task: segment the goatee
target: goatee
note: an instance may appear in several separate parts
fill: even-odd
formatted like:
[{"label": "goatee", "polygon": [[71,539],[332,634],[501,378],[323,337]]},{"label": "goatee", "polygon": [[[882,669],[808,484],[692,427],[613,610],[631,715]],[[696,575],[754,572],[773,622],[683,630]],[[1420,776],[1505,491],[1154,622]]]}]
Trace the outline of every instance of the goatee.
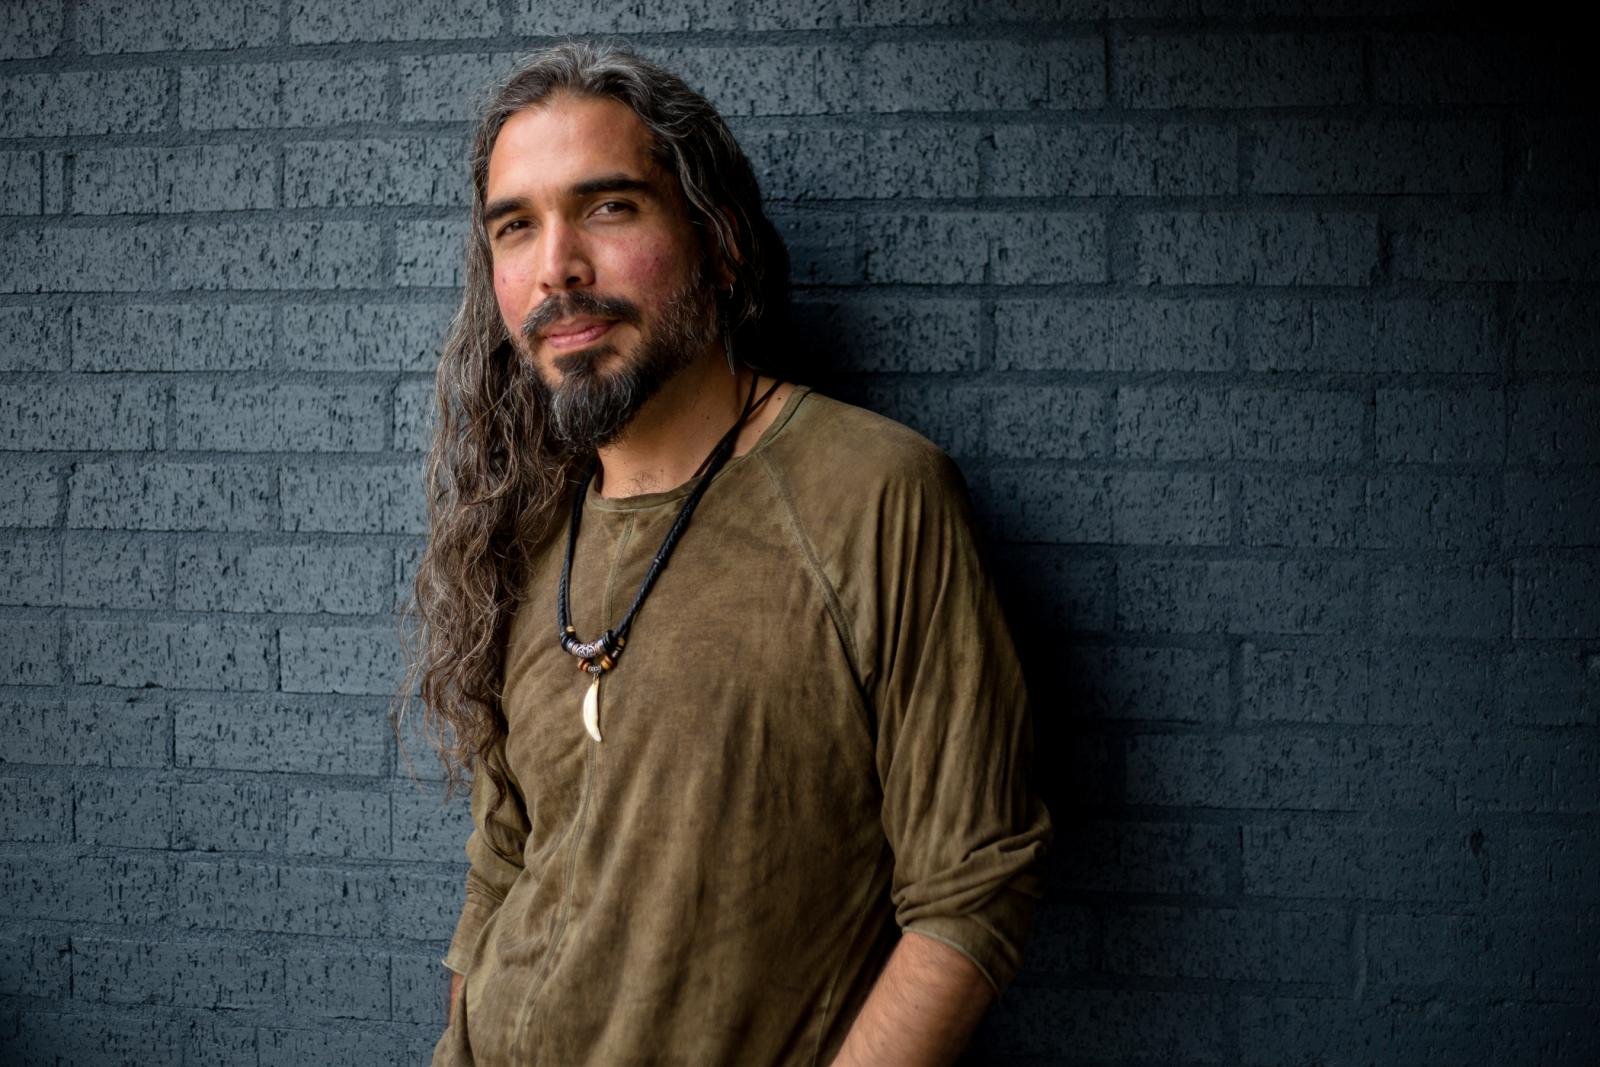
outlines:
[{"label": "goatee", "polygon": [[[601,369],[619,350],[610,341],[556,357],[557,383],[552,386],[534,366],[524,376],[543,401],[549,430],[556,443],[569,455],[591,454],[619,438],[642,406],[670,380],[700,357],[713,343],[716,331],[713,298],[702,264],[684,286],[671,295],[632,353],[611,369]],[[531,313],[524,325],[523,338],[529,352],[537,347],[539,330],[560,319],[580,315],[608,318],[639,325],[643,320],[635,304],[619,298],[605,298],[577,290],[549,298]]]}]

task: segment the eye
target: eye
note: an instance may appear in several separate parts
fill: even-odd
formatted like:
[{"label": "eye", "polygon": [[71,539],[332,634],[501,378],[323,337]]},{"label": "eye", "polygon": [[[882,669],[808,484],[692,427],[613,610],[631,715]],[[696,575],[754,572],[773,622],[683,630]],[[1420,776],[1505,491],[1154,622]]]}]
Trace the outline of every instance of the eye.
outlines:
[{"label": "eye", "polygon": [[624,214],[632,210],[632,205],[627,202],[618,200],[603,201],[596,206],[595,213],[602,215],[617,215]]},{"label": "eye", "polygon": [[496,238],[504,237],[527,225],[526,220],[522,219],[512,219],[501,226],[495,233]]}]

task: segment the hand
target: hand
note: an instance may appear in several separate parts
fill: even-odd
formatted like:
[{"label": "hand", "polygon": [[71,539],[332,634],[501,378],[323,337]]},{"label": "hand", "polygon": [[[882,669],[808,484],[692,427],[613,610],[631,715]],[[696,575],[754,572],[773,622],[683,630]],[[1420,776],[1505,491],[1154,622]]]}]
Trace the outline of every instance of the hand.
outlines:
[{"label": "hand", "polygon": [[446,1026],[448,1026],[454,1015],[457,1000],[464,982],[464,975],[452,972],[448,1004],[447,1005]]}]

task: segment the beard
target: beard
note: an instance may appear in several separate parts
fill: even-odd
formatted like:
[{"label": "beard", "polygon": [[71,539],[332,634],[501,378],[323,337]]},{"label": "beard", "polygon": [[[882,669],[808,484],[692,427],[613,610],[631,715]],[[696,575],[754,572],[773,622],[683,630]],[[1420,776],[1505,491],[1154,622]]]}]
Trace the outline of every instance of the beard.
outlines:
[{"label": "beard", "polygon": [[[716,336],[714,299],[703,263],[698,265],[686,284],[671,294],[654,323],[645,330],[636,347],[615,367],[607,371],[601,367],[619,351],[614,343],[604,342],[554,358],[558,379],[552,386],[528,357],[527,383],[542,402],[549,433],[567,455],[589,455],[619,438],[642,406],[668,382],[708,350]],[[562,318],[579,315],[603,317],[639,326],[643,318],[637,306],[629,301],[575,290],[546,300],[526,318],[521,340],[529,353],[537,346],[539,330]]]}]

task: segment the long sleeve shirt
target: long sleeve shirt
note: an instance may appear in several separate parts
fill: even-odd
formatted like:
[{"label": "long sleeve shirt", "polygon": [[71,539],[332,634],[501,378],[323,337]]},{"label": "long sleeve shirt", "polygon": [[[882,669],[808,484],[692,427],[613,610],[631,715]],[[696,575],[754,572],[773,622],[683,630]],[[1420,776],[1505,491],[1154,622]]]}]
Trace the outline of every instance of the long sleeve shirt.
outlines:
[{"label": "long sleeve shirt", "polygon": [[[600,744],[586,734],[580,714],[589,679],[557,642],[556,592],[565,548],[565,523],[539,551],[507,638],[503,700],[510,730],[494,754],[514,787],[492,813],[488,775],[474,775],[465,903],[444,964],[465,976],[463,993],[435,1052],[434,1065],[821,1064],[835,1053],[902,929],[930,936],[964,953],[999,991],[1016,974],[1040,884],[1036,865],[1051,835],[1048,814],[1027,783],[1030,736],[1023,676],[975,540],[965,489],[955,464],[922,437],[890,420],[798,387],[755,445],[720,469],[633,624],[624,654],[600,684]],[[670,491],[607,500],[589,488],[572,565],[570,604],[579,639],[590,640],[622,618],[692,483]]]}]

